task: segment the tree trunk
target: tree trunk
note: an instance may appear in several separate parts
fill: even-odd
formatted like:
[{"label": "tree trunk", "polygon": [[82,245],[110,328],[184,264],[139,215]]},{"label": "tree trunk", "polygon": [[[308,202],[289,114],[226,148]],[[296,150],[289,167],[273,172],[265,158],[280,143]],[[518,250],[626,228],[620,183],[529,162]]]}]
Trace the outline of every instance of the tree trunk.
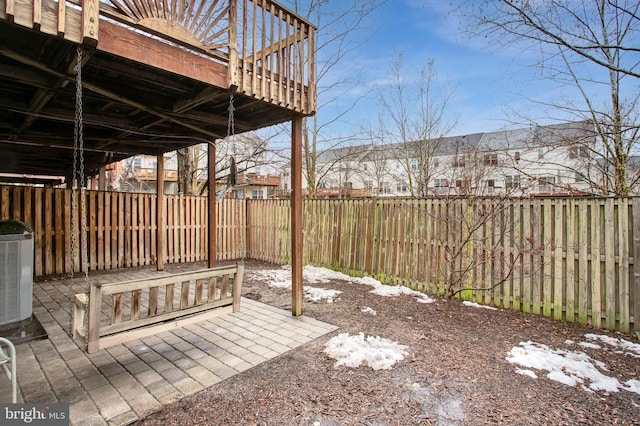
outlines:
[{"label": "tree trunk", "polygon": [[193,195],[194,193],[195,162],[194,155],[194,147],[188,147],[177,150],[178,176],[178,192],[185,195]]}]

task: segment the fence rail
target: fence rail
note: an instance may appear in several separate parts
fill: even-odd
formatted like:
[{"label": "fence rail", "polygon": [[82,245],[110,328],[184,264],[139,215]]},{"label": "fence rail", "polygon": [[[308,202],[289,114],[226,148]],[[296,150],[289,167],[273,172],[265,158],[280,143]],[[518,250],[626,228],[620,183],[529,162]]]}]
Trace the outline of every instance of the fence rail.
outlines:
[{"label": "fence rail", "polygon": [[[481,303],[624,332],[640,329],[634,322],[640,317],[640,265],[634,258],[640,254],[640,198],[599,199],[575,198],[516,199],[489,215],[489,207],[499,199],[455,200],[306,200],[304,206],[304,262],[357,274],[372,275],[387,284],[400,284],[432,294],[444,294],[446,279],[457,276],[462,290],[460,297]],[[115,193],[86,191],[87,233],[80,232],[79,219],[71,233],[71,190],[2,185],[0,189],[0,219],[20,219],[34,229],[34,275],[63,274],[81,270],[81,243],[71,257],[72,238],[87,245],[87,261],[92,271],[156,264],[156,195],[150,194]],[[217,259],[231,260],[243,257],[275,263],[289,263],[291,256],[289,200],[224,200],[217,205],[219,226]],[[165,263],[181,263],[207,259],[207,199],[202,197],[166,196]]]}]

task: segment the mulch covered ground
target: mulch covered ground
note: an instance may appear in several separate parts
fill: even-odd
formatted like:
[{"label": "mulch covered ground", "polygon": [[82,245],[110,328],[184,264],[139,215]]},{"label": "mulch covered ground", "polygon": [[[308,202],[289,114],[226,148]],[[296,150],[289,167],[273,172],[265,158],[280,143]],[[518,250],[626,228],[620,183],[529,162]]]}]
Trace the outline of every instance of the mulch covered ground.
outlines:
[{"label": "mulch covered ground", "polygon": [[[499,424],[536,425],[591,424],[595,425],[640,424],[640,395],[626,390],[615,392],[591,391],[580,385],[573,387],[548,379],[543,371],[537,371],[538,379],[515,373],[518,367],[505,359],[509,351],[523,341],[534,341],[555,348],[583,352],[607,365],[606,374],[623,382],[633,379],[640,380],[640,359],[627,352],[578,346],[577,342],[584,342],[586,333],[604,334],[638,343],[634,337],[605,332],[536,316],[503,310],[494,311],[466,306],[456,301],[450,303],[449,315],[445,315],[445,301],[439,300],[430,304],[419,303],[411,296],[383,297],[370,293],[371,287],[332,279],[329,283],[313,286],[342,291],[335,302],[305,302],[305,315],[338,325],[339,330],[198,393],[166,406],[139,421],[140,425],[191,425],[200,424],[233,425],[403,425],[439,424],[461,425]],[[407,346],[408,356],[389,370],[374,370],[366,366],[355,368],[335,367],[336,362],[324,353],[325,345],[331,337],[344,332],[384,337]],[[252,271],[279,268],[273,265],[248,262],[242,295],[290,310],[290,290],[269,287],[266,280],[253,277]],[[361,311],[368,306],[377,314]]]}]

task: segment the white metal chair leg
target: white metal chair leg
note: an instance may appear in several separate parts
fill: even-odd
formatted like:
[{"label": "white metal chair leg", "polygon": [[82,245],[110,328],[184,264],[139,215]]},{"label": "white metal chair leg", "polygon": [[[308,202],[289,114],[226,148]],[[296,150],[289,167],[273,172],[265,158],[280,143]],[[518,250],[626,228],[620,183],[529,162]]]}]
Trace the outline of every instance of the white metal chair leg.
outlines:
[{"label": "white metal chair leg", "polygon": [[[5,338],[0,337],[0,365],[10,379],[12,384],[12,403],[17,403],[17,386],[16,363],[16,353],[15,348],[12,342]],[[3,347],[2,346],[3,343],[8,349],[9,353],[8,356]],[[10,361],[10,371],[6,364],[6,363]]]}]

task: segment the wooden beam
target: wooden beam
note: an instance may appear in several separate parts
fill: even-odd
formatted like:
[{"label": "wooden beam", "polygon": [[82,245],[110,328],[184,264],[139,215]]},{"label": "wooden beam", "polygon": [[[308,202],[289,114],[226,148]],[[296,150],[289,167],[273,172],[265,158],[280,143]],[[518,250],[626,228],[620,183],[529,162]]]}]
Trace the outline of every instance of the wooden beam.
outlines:
[{"label": "wooden beam", "polygon": [[82,9],[82,40],[85,45],[96,46],[98,42],[99,32],[99,23],[100,19],[99,14],[99,0],[83,0]]},{"label": "wooden beam", "polygon": [[57,24],[58,32],[58,36],[60,37],[64,37],[66,29],[66,1],[58,1],[58,26]]},{"label": "wooden beam", "polygon": [[96,49],[125,58],[215,86],[225,88],[227,87],[227,66],[204,56],[199,56],[176,46],[172,46],[159,40],[154,39],[125,27],[106,21],[102,21],[100,27],[100,42]]},{"label": "wooden beam", "polygon": [[238,17],[237,1],[229,1],[229,60],[227,74],[227,87],[236,89],[240,85],[238,72],[239,68],[238,41],[237,27]]},{"label": "wooden beam", "polygon": [[157,270],[161,271],[164,270],[165,224],[165,207],[164,184],[164,154],[157,154],[157,172],[156,185],[157,189],[156,208],[157,221],[156,250],[156,256]]},{"label": "wooden beam", "polygon": [[208,144],[208,151],[207,155],[208,163],[208,189],[209,187],[208,199],[208,267],[211,268],[215,267],[217,263],[217,226],[216,203],[216,173],[215,169],[216,159],[216,151],[215,142],[213,142]]},{"label": "wooden beam", "polygon": [[302,126],[303,115],[293,112],[292,125],[291,160],[291,186],[292,190],[290,199],[291,205],[291,247],[292,269],[292,316],[299,316],[303,314],[303,295],[302,276],[303,262],[302,213]]}]

